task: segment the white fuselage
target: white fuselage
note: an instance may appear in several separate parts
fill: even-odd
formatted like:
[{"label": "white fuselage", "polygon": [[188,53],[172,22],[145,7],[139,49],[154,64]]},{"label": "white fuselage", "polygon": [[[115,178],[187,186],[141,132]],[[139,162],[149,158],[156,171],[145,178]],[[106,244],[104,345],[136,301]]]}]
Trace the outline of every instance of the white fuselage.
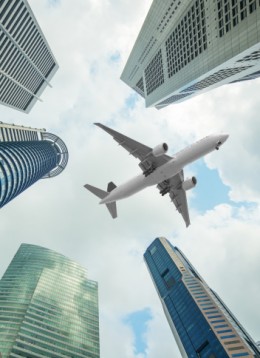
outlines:
[{"label": "white fuselage", "polygon": [[117,187],[112,191],[103,199],[100,202],[100,204],[106,204],[120,200],[128,197],[144,189],[144,188],[158,184],[172,177],[180,172],[183,168],[183,167],[216,149],[216,147],[224,143],[228,137],[228,135],[222,134],[215,135],[210,135],[198,141],[182,150],[174,155],[171,160],[155,169],[156,170],[147,176],[145,176],[142,174],[138,175]]}]

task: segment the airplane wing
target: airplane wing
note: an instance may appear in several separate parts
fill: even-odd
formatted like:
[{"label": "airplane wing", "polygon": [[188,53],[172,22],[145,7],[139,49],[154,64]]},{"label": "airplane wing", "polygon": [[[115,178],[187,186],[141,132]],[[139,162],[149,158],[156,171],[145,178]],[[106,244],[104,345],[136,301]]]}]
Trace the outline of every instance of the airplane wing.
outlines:
[{"label": "airplane wing", "polygon": [[161,195],[166,195],[164,194],[169,193],[171,200],[174,204],[179,213],[181,214],[185,222],[187,228],[190,224],[190,221],[187,200],[186,196],[186,192],[182,187],[182,183],[184,180],[183,171],[182,171],[171,178],[157,185],[157,187],[160,191]]},{"label": "airplane wing", "polygon": [[132,155],[140,160],[141,162],[139,165],[143,172],[147,171],[150,168],[154,169],[164,164],[169,161],[171,157],[165,154],[156,158],[152,153],[152,148],[149,147],[130,138],[106,126],[99,123],[94,124],[98,126],[104,130],[108,133],[113,136],[114,140],[115,140],[124,148]]}]

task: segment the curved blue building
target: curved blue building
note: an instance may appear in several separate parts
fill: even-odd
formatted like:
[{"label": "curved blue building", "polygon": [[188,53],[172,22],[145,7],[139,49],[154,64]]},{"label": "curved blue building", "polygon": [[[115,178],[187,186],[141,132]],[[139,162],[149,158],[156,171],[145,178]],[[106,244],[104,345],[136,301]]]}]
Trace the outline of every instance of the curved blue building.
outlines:
[{"label": "curved blue building", "polygon": [[26,127],[0,123],[0,208],[2,207],[30,186],[40,179],[53,177],[61,173],[67,165],[68,159],[68,151],[64,142],[57,136],[46,132],[45,129],[35,129]]}]

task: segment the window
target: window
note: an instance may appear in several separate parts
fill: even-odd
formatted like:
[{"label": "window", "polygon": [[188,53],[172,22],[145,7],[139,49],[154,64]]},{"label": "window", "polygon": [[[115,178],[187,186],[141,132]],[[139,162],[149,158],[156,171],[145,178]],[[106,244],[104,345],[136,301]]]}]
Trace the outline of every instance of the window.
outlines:
[{"label": "window", "polygon": [[250,4],[249,5],[249,12],[250,14],[254,11],[256,10],[256,0],[255,0]]},{"label": "window", "polygon": [[[169,78],[179,71],[184,67],[192,60],[196,57],[207,48],[206,26],[205,19],[205,12],[203,8],[203,0],[197,0],[194,4],[182,19],[165,42],[165,45],[167,57],[168,75]],[[194,14],[196,9],[197,16]]]},{"label": "window", "polygon": [[158,107],[158,108],[162,106],[166,106],[170,104],[178,101],[181,100],[181,99],[191,95],[193,93],[189,93],[185,94],[179,94],[171,96],[165,100],[164,100],[157,105]]},{"label": "window", "polygon": [[225,2],[219,0],[217,8],[218,8],[218,16],[219,36],[221,37],[231,30],[231,23],[233,27],[238,26],[239,22],[241,22],[249,15],[255,11],[257,7],[256,0],[242,0],[238,1],[234,0],[228,0]]},{"label": "window", "polygon": [[219,325],[217,325],[213,328],[221,328],[228,327],[228,324],[223,324]]},{"label": "window", "polygon": [[220,330],[216,332],[218,333],[225,333],[232,332],[232,329],[227,329],[225,330]]},{"label": "window", "polygon": [[198,357],[205,358],[217,358],[215,354],[213,352],[212,354],[212,349],[208,341],[205,341],[196,351],[198,355]]},{"label": "window", "polygon": [[164,83],[164,77],[163,68],[162,55],[161,48],[156,55],[154,57],[146,68],[145,71],[145,75],[146,87],[147,95],[151,94],[151,93]]},{"label": "window", "polygon": [[220,318],[223,316],[221,315],[215,315],[213,316],[208,316],[209,319],[214,318]]},{"label": "window", "polygon": [[161,276],[163,279],[168,289],[172,288],[174,285],[176,281],[175,280],[172,276],[171,273],[170,274],[168,267],[162,274]]},{"label": "window", "polygon": [[244,349],[246,348],[243,346],[238,346],[236,347],[232,347],[228,348],[228,351],[231,351]]},{"label": "window", "polygon": [[217,307],[212,306],[211,307],[203,308],[203,310],[207,310],[214,309]]},{"label": "window", "polygon": [[228,335],[222,336],[219,338],[224,339],[234,338],[237,336],[233,334],[234,335]]},{"label": "window", "polygon": [[253,66],[242,66],[244,67],[229,68],[223,69],[218,71],[202,80],[187,88],[182,91],[182,92],[195,91],[201,90],[221,81],[222,81],[227,78],[243,71]]},{"label": "window", "polygon": [[212,315],[210,314],[220,313],[216,310],[215,312],[215,310],[210,312],[205,312],[206,315]]},{"label": "window", "polygon": [[151,255],[152,255],[157,251],[157,247],[155,246],[153,246],[150,250]]},{"label": "window", "polygon": [[238,340],[234,340],[232,341],[224,342],[225,345],[236,344],[241,342]]}]

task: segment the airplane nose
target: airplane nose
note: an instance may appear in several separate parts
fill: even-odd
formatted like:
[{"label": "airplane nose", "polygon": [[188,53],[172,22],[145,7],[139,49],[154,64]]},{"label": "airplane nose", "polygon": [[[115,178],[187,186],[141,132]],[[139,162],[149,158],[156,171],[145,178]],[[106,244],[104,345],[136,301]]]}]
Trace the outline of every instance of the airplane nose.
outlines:
[{"label": "airplane nose", "polygon": [[229,134],[223,134],[222,137],[222,143],[223,143],[229,138]]},{"label": "airplane nose", "polygon": [[221,134],[218,136],[218,140],[216,146],[217,151],[223,143],[228,139],[229,135],[227,134]]}]

